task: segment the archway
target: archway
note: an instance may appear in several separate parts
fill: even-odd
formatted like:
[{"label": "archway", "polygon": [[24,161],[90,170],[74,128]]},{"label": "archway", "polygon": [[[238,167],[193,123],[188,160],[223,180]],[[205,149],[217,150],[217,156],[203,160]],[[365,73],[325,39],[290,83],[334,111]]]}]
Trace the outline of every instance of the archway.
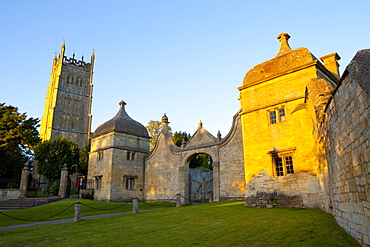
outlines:
[{"label": "archway", "polygon": [[213,160],[211,156],[205,153],[196,153],[189,157],[187,161],[187,165],[189,169],[189,187],[188,189],[189,193],[190,203],[195,202],[205,202],[209,201],[210,197],[212,197],[213,189]]}]

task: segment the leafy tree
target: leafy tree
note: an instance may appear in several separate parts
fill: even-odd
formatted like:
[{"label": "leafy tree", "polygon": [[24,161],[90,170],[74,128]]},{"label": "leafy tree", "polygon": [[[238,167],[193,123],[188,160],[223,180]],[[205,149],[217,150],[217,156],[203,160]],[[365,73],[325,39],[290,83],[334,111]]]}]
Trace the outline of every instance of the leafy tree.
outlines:
[{"label": "leafy tree", "polygon": [[212,165],[213,161],[210,155],[202,153],[201,153],[192,157],[192,158],[190,161],[189,167],[192,168],[202,167],[209,170],[213,170],[213,166]]},{"label": "leafy tree", "polygon": [[37,159],[37,172],[41,175],[45,176],[49,181],[49,186],[55,180],[59,178],[64,164],[66,163],[68,168],[69,173],[76,172],[78,168],[80,152],[78,146],[74,141],[70,141],[63,137],[59,137],[54,141],[48,140],[42,142],[34,148],[35,156],[36,161]]},{"label": "leafy tree", "polygon": [[176,131],[173,135],[173,141],[175,144],[176,145],[180,147],[182,145],[183,139],[186,143],[191,137],[191,135],[186,133],[186,131],[182,132],[181,131],[179,132]]},{"label": "leafy tree", "polygon": [[[161,129],[161,122],[159,121],[150,120],[148,123],[148,124],[146,127],[148,131],[150,136],[151,136],[150,143],[150,150],[153,150],[156,144],[159,133],[160,135]],[[171,131],[171,129],[169,126],[169,130]]]},{"label": "leafy tree", "polygon": [[39,118],[27,118],[26,113],[19,113],[17,107],[10,106],[6,106],[5,103],[0,103],[0,177],[6,177],[11,178],[20,175],[25,163],[30,161],[32,158],[32,148],[40,142],[39,133],[37,129],[39,126]]},{"label": "leafy tree", "polygon": [[79,163],[77,170],[77,172],[82,174],[83,175],[87,176],[88,170],[89,153],[90,151],[91,141],[89,138],[89,140],[85,147],[81,150],[80,154]]}]

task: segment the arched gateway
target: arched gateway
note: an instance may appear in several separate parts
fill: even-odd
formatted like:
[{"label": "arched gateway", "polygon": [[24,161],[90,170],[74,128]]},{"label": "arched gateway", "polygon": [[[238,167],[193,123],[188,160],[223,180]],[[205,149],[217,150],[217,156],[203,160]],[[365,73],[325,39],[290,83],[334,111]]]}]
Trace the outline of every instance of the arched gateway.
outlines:
[{"label": "arched gateway", "polygon": [[[162,130],[158,137],[157,143],[153,151],[149,153],[149,136],[145,126],[130,118],[125,109],[125,104],[122,100],[118,113],[110,120],[102,124],[95,130],[91,145],[91,151],[89,156],[88,189],[94,189],[94,200],[111,201],[129,200],[135,197],[150,200],[170,199],[179,193],[184,197],[183,203],[188,203],[200,193],[203,197],[207,191],[212,191],[212,199],[215,201],[239,198],[243,198],[246,191],[244,171],[241,123],[239,113],[234,116],[233,125],[228,135],[223,139],[219,133],[217,138],[212,135],[200,125],[191,139],[180,147],[175,145],[168,127],[168,119],[165,115],[162,119]],[[190,170],[189,165],[191,158],[198,154],[208,154],[212,160],[212,175]]]},{"label": "arched gateway", "polygon": [[[214,201],[226,200],[245,197],[245,182],[243,158],[241,122],[238,112],[234,117],[232,127],[228,135],[224,139],[219,132],[216,138],[206,130],[200,122],[197,130],[188,142],[179,147],[174,144],[172,138],[172,134],[169,130],[168,125],[169,123],[166,114],[162,119],[162,130],[158,138],[157,143],[154,149],[145,160],[145,173],[144,192],[146,200],[165,199],[171,198],[179,192],[184,198],[183,203],[189,203],[189,198],[194,198],[195,194],[206,193],[209,188],[212,189]],[[208,154],[212,159],[213,175],[211,179],[208,175],[190,176],[189,160],[197,154]],[[203,180],[203,186],[198,184]],[[205,185],[211,181],[211,186]],[[194,188],[196,182],[198,187]]]}]

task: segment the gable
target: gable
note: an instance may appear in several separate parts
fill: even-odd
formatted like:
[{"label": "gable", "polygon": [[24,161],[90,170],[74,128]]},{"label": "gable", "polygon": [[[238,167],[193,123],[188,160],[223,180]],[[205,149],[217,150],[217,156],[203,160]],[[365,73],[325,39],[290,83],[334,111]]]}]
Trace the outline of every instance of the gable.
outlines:
[{"label": "gable", "polygon": [[200,126],[196,132],[194,133],[192,137],[186,145],[186,147],[199,146],[199,145],[212,142],[212,143],[216,141],[216,138],[205,129],[204,128]]}]

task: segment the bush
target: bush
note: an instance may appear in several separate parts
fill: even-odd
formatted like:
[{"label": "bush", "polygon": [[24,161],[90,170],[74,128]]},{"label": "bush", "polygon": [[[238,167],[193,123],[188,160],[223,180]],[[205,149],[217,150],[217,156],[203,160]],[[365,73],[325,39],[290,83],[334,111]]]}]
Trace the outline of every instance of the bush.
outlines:
[{"label": "bush", "polygon": [[59,191],[59,184],[54,184],[50,186],[49,190],[49,194],[56,196],[58,195]]},{"label": "bush", "polygon": [[92,193],[85,193],[87,194],[83,193],[81,194],[81,198],[86,199],[94,200],[94,190],[92,190]]},{"label": "bush", "polygon": [[77,194],[76,191],[77,193],[77,188],[70,188],[70,195],[76,195]]}]

